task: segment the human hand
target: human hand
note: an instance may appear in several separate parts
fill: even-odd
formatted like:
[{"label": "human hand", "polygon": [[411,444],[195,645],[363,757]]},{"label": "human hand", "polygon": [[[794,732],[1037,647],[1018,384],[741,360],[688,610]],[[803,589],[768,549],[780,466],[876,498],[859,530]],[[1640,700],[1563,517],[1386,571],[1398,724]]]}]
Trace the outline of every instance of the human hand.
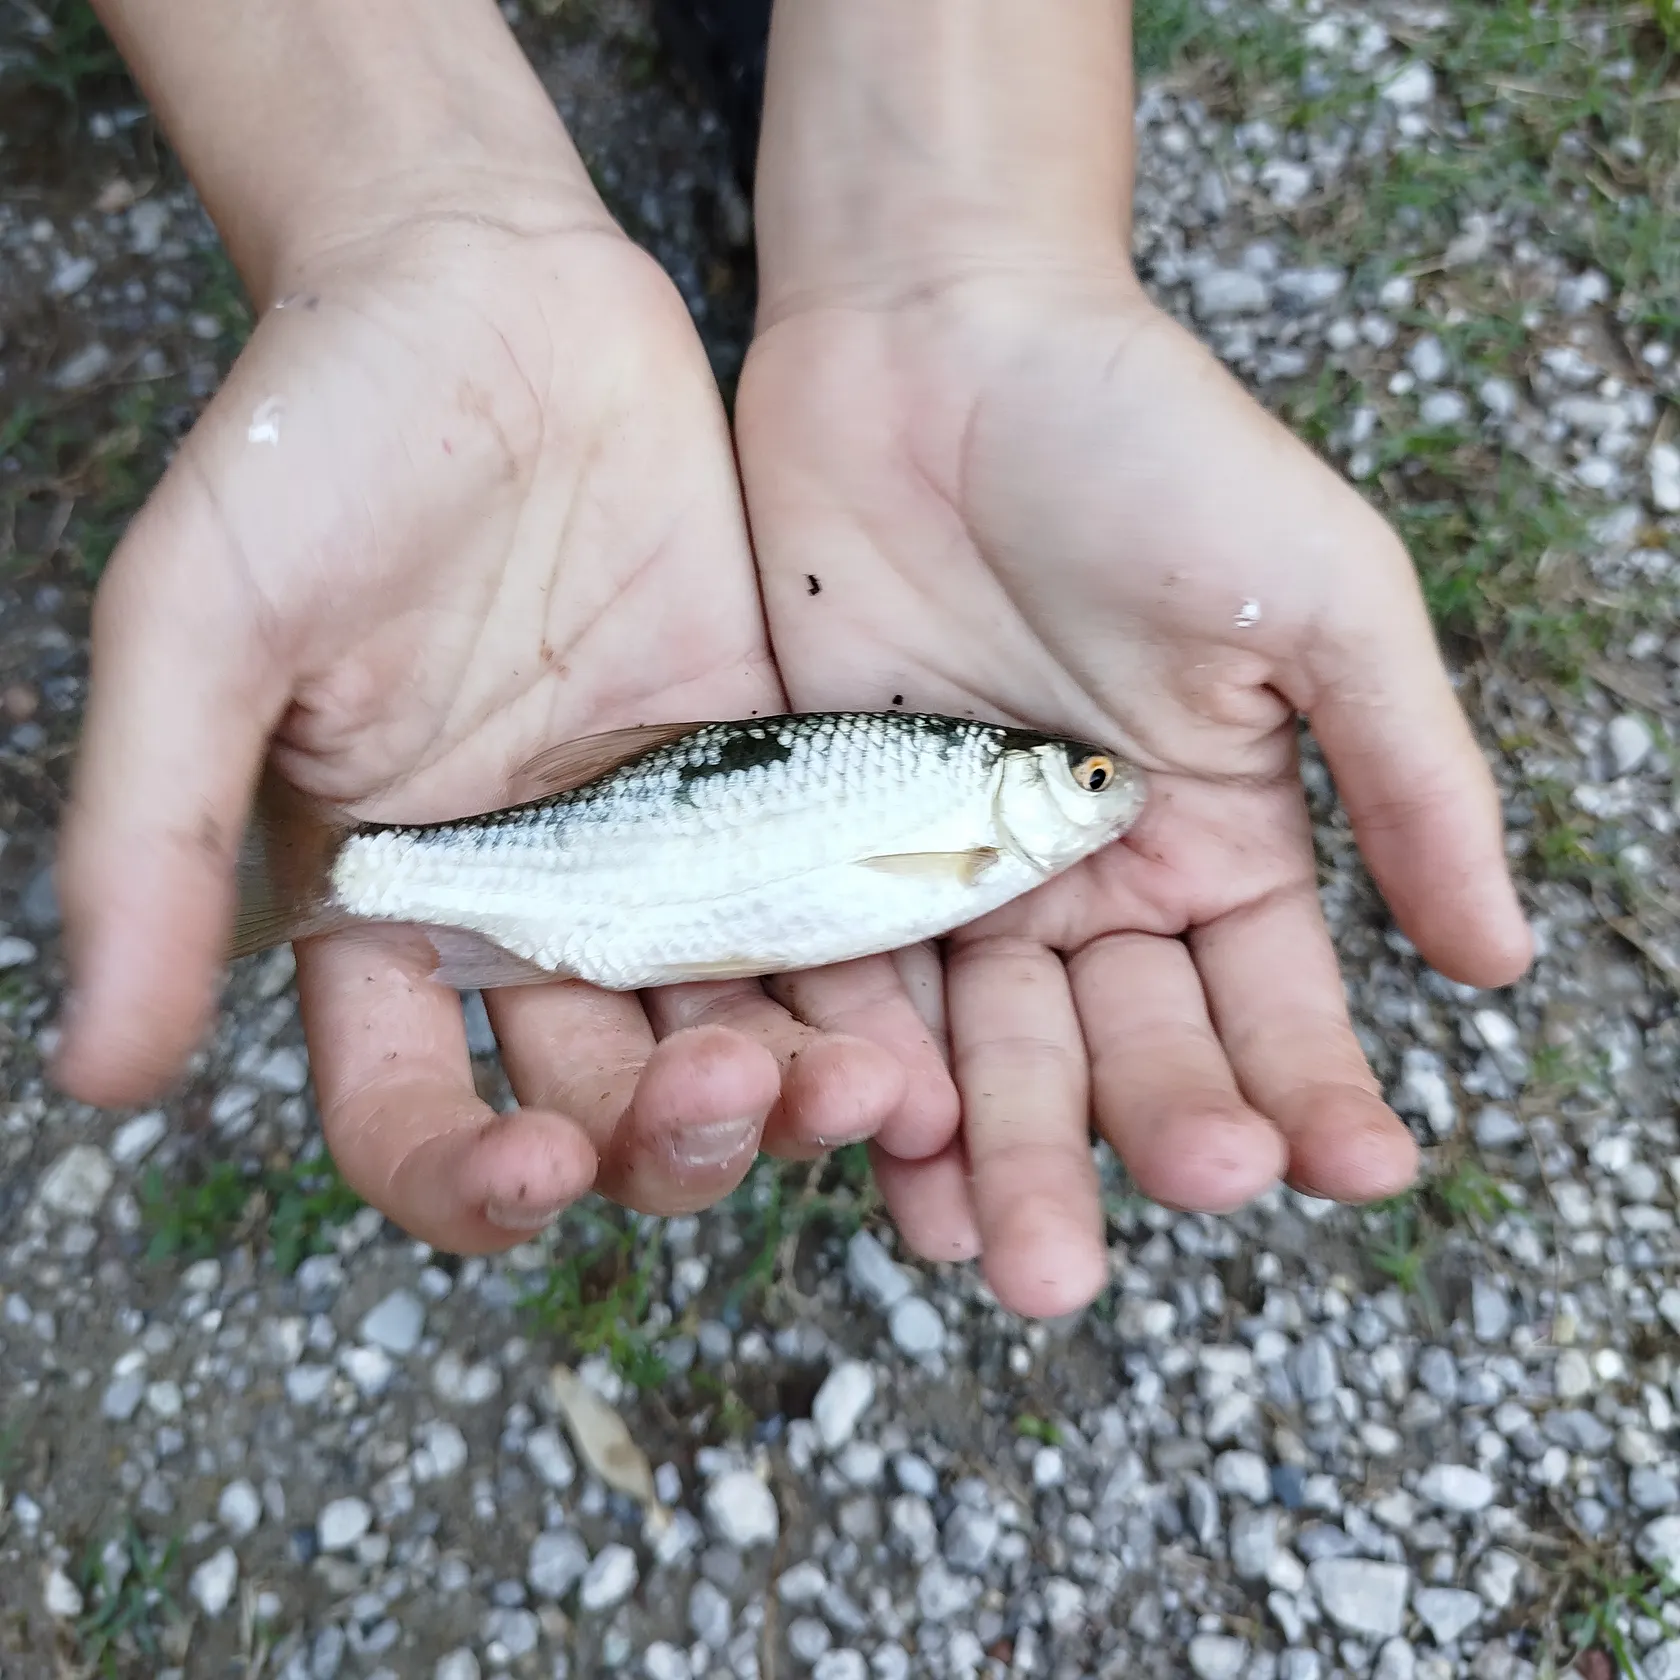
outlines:
[{"label": "human hand", "polygon": [[946,1010],[964,1138],[936,1158],[911,1164],[875,1149],[882,1192],[910,1246],[931,1259],[983,1254],[986,1277],[1004,1305],[1027,1314],[1060,1314],[1091,1300],[1107,1279],[1102,1220],[1088,1138],[1092,1119],[1145,1192],[1169,1205],[1231,1210],[1277,1180],[1347,1202],[1390,1195],[1412,1179],[1417,1151],[1358,1048],[1317,898],[1312,836],[1297,771],[1297,712],[1311,721],[1378,886],[1424,957],[1449,976],[1485,987],[1511,982],[1527,965],[1530,941],[1505,865],[1497,793],[1442,668],[1410,563],[1396,536],[1359,496],[1251,400],[1199,344],[1149,303],[1121,261],[1109,265],[1006,262],[771,297],[742,375],[736,409],[739,452],[776,656],[796,705],[904,706],[1015,721],[1118,745],[1153,773],[1152,803],[1124,841],[947,942]]},{"label": "human hand", "polygon": [[[508,194],[414,182],[403,206],[352,204],[277,265],[254,336],[114,555],[94,608],[92,694],[60,865],[74,991],[57,1072],[74,1095],[107,1106],[149,1099],[174,1076],[212,1011],[246,806],[271,737],[278,770],[302,789],[372,819],[428,820],[496,807],[520,763],[554,742],[625,724],[783,710],[765,639],[725,419],[703,351],[675,288],[612,224],[586,185],[537,190],[527,178]],[[885,1131],[908,1154],[939,1147],[956,1122],[955,1093],[887,958],[781,982],[776,1003],[755,983],[692,984],[638,999],[562,982],[486,996],[520,1112],[498,1117],[474,1093],[459,999],[402,940],[338,936],[299,943],[297,981],[325,1138],[350,1184],[412,1234],[455,1252],[511,1246],[591,1186],[634,1207],[668,1214],[708,1204],[741,1180],[759,1144],[788,1153]]]}]

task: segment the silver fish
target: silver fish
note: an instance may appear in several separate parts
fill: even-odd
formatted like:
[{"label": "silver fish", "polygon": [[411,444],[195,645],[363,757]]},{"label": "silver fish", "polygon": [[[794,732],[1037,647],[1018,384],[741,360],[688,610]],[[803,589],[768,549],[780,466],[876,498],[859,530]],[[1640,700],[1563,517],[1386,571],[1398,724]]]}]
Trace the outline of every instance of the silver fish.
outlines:
[{"label": "silver fish", "polygon": [[712,723],[645,726],[575,741],[533,760],[521,775],[522,802],[481,816],[420,825],[349,823],[269,778],[240,862],[241,902],[230,955],[359,925],[400,924],[424,929],[438,955],[435,979],[467,989],[574,977],[617,992],[704,979],[769,975],[837,963],[939,937],[1013,900],[1115,840],[1134,823],[1147,797],[1143,773],[1115,753],[1085,742],[924,713],[824,713]]}]

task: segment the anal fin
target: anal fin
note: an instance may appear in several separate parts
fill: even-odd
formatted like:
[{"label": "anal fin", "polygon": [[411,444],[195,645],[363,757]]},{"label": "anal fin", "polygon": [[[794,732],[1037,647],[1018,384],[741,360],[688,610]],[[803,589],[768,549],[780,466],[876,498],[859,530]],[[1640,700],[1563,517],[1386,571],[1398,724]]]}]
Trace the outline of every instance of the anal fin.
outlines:
[{"label": "anal fin", "polygon": [[497,944],[494,940],[471,930],[427,925],[416,928],[436,953],[437,963],[428,978],[460,990],[486,990],[554,982],[571,977],[563,971],[549,971]]}]

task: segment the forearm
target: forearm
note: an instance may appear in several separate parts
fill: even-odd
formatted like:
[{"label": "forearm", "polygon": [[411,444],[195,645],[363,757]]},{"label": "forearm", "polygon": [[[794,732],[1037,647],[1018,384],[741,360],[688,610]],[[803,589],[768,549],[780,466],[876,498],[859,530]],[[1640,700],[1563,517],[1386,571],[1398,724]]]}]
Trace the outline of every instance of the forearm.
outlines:
[{"label": "forearm", "polygon": [[569,183],[586,203],[594,194],[550,102],[491,0],[288,0],[273,6],[227,5],[224,0],[93,0],[94,7],[148,97],[248,285],[262,299],[283,267],[324,229],[402,212],[424,190],[458,178],[464,201],[473,202],[475,186],[513,195],[524,175],[547,190]]},{"label": "forearm", "polygon": [[1132,150],[1131,0],[776,0],[756,190],[763,306],[773,314],[785,296],[822,287],[826,278],[887,284],[938,268],[1054,251],[1071,262],[1124,259],[1129,227]]}]

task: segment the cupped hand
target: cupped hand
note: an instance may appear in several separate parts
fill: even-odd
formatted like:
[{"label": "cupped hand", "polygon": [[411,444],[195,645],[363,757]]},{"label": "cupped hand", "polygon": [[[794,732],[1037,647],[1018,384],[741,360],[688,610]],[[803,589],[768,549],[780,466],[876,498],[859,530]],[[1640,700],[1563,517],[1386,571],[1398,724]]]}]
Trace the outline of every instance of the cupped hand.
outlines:
[{"label": "cupped hand", "polygon": [[[176,1075],[213,1011],[232,906],[233,863],[263,756],[301,788],[370,819],[429,821],[504,804],[515,769],[547,745],[623,724],[750,715],[785,707],[768,652],[726,423],[701,345],[674,287],[595,205],[522,199],[515,212],[479,195],[354,218],[289,262],[247,347],[115,553],[94,606],[91,700],[60,859],[73,991],[56,1074],[83,1100],[110,1106],[151,1099]],[[911,1156],[940,1148],[957,1122],[951,1081],[886,958],[783,983],[776,1003],[757,984],[695,984],[637,998],[564,983],[491,993],[487,1001],[520,1110],[497,1116],[475,1094],[458,995],[431,980],[411,942],[336,935],[299,945],[299,993],[326,1140],[352,1186],[413,1234],[458,1252],[516,1243],[591,1186],[640,1209],[671,1213],[707,1204],[741,1180],[759,1144],[790,1153],[880,1132]]]},{"label": "cupped hand", "polygon": [[1511,982],[1528,964],[1531,943],[1505,865],[1497,792],[1441,664],[1408,556],[1391,530],[1359,496],[1271,417],[1117,265],[1110,272],[998,271],[867,293],[783,301],[763,320],[740,381],[735,424],[777,662],[796,704],[927,708],[1061,729],[1121,747],[1153,774],[1153,799],[1132,833],[1085,864],[947,941],[944,1021],[964,1110],[963,1137],[939,1156],[911,1164],[876,1146],[882,1189],[904,1235],[926,1257],[984,1256],[986,1278],[1007,1307],[1047,1315],[1084,1305],[1107,1280],[1102,1217],[1089,1139],[1092,1121],[1148,1195],[1181,1208],[1229,1211],[1278,1181],[1352,1203],[1398,1192],[1415,1174],[1416,1148],[1357,1046],[1321,909],[1296,749],[1300,715],[1322,744],[1363,854],[1404,931],[1445,974],[1482,987]]}]

